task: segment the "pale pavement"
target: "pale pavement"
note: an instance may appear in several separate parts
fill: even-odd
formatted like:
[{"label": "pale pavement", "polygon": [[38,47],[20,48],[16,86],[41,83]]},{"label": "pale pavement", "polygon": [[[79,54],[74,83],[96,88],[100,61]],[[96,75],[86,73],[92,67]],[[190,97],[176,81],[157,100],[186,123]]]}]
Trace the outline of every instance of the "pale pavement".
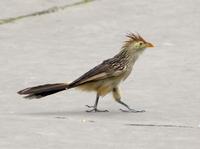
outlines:
[{"label": "pale pavement", "polygon": [[[126,0],[97,0],[92,2],[67,8],[67,9],[52,13],[23,19],[10,23],[0,25],[0,80],[1,84],[0,97],[0,149],[94,149],[188,149],[199,149],[200,145],[200,88],[199,84],[200,80],[200,18],[200,1],[168,0],[161,1],[157,0],[146,1]],[[121,86],[123,100],[133,108],[146,110],[146,113],[123,113],[118,110],[122,107],[114,101],[110,95],[103,98],[99,104],[100,108],[109,110],[109,113],[86,113],[86,104],[93,104],[95,99],[95,93],[85,93],[73,90],[48,97],[43,100],[24,100],[15,92],[29,86],[47,83],[68,82],[72,81],[91,68],[105,59],[111,57],[118,52],[124,40],[126,32],[138,32],[147,40],[155,44],[156,48],[146,50],[137,62],[131,76]],[[73,3],[78,1],[68,1],[40,0],[26,2],[22,0],[17,2],[13,0],[8,2],[2,1],[0,7],[0,19],[14,17],[57,6]]]}]

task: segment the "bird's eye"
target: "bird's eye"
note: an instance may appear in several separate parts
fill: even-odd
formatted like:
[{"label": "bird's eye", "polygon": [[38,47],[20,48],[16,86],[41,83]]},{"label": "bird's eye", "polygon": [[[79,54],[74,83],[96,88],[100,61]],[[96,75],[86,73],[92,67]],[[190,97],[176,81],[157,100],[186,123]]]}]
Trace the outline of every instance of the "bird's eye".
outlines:
[{"label": "bird's eye", "polygon": [[139,43],[140,47],[143,43],[141,42]]}]

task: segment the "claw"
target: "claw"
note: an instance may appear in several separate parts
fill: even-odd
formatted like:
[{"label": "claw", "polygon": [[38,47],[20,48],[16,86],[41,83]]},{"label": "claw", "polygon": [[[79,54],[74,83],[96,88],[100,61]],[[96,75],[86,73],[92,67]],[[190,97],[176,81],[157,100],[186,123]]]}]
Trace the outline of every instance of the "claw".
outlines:
[{"label": "claw", "polygon": [[84,105],[89,108],[94,108],[94,106]]},{"label": "claw", "polygon": [[96,109],[92,109],[90,110],[86,110],[86,112],[110,112],[107,110],[100,110]]},{"label": "claw", "polygon": [[92,108],[91,110],[86,110],[86,112],[110,112],[107,110],[100,110],[98,109],[94,106],[85,105],[87,106],[85,107]]},{"label": "claw", "polygon": [[140,110],[130,109],[126,110],[120,109],[122,112],[127,112],[134,113],[138,113],[145,112],[145,110]]}]

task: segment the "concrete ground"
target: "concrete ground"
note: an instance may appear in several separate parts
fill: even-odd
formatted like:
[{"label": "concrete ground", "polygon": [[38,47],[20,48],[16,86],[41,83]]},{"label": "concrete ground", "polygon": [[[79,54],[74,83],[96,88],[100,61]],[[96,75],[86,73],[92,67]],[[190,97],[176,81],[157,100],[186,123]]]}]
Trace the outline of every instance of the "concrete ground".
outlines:
[{"label": "concrete ground", "polygon": [[[78,149],[120,149],[124,148],[131,149],[199,149],[200,145],[200,68],[200,18],[199,0],[190,1],[180,0],[153,0],[149,1],[141,0],[96,0],[86,3],[72,5],[79,0],[51,0],[13,1],[2,1],[0,7],[0,75],[1,88],[0,93],[0,149],[65,149],[69,148]],[[72,81],[91,68],[105,59],[111,57],[120,50],[127,32],[138,32],[147,40],[157,46],[153,49],[147,49],[137,62],[131,76],[121,86],[124,101],[136,109],[145,109],[146,113],[123,113],[118,110],[122,107],[113,100],[111,95],[104,97],[99,104],[100,108],[109,110],[109,113],[86,113],[86,104],[93,104],[95,97],[95,93],[86,93],[75,90],[64,92],[39,100],[26,100],[15,93],[19,90],[34,85],[47,83],[68,82]],[[33,16],[29,14],[55,7],[60,8],[55,11]],[[10,18],[20,18],[10,22],[4,22]],[[28,16],[23,19],[18,16]]]}]

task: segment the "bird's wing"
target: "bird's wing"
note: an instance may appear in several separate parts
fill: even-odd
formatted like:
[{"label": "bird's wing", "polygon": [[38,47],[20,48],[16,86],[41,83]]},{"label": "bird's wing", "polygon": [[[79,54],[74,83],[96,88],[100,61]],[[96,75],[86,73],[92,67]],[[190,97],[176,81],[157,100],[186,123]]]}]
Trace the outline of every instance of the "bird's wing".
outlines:
[{"label": "bird's wing", "polygon": [[89,71],[84,74],[80,77],[71,83],[70,82],[69,87],[73,87],[84,84],[90,82],[106,79],[107,78],[120,76],[122,74],[126,71],[126,66],[121,64],[122,63],[118,63],[112,59],[110,59],[103,62],[99,65],[95,67]]}]

